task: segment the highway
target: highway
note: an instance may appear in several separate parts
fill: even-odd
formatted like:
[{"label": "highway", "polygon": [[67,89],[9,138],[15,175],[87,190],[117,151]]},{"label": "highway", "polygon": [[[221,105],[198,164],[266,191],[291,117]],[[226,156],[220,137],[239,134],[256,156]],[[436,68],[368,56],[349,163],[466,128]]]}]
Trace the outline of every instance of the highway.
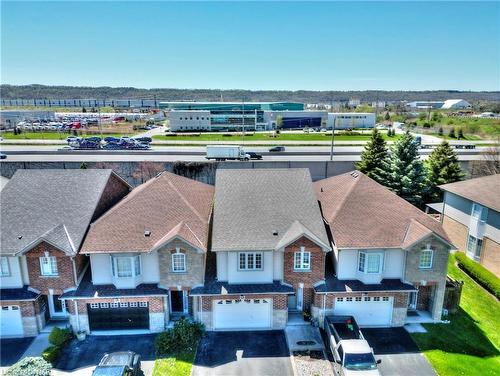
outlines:
[{"label": "highway", "polygon": [[[86,161],[90,162],[109,161],[205,161],[205,147],[189,146],[164,146],[153,146],[152,150],[140,151],[81,150],[65,150],[56,145],[4,145],[0,146],[0,151],[8,156],[6,161]],[[248,150],[263,154],[263,161],[325,161],[330,160],[330,147],[322,146],[287,146],[285,152],[277,153],[268,153],[268,147],[249,147]],[[364,146],[336,146],[334,150],[334,161],[358,161]],[[456,150],[460,161],[483,160],[482,153],[489,149],[488,147],[478,147],[472,150]],[[425,160],[432,151],[428,149],[420,150],[421,157]]]}]

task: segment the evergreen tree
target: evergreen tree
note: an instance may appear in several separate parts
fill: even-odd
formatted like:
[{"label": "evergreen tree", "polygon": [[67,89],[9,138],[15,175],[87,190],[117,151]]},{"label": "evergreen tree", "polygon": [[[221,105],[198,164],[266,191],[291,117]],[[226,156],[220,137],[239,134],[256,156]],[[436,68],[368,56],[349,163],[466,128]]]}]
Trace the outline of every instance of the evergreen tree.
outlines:
[{"label": "evergreen tree", "polygon": [[442,192],[438,187],[439,185],[456,182],[463,179],[464,175],[460,167],[457,156],[454,150],[447,141],[443,141],[437,148],[432,151],[426,163],[428,173],[427,186],[427,191],[425,197],[426,202],[437,202],[442,200],[443,196]]},{"label": "evergreen tree", "polygon": [[463,132],[462,128],[459,128],[457,137],[460,141],[460,139],[464,139],[465,138]]},{"label": "evergreen tree", "polygon": [[389,112],[386,112],[384,118],[384,120],[388,121],[389,119],[390,121],[390,116]]},{"label": "evergreen tree", "polygon": [[441,136],[443,136],[443,127],[439,127],[438,131],[438,135]]},{"label": "evergreen tree", "polygon": [[361,155],[361,160],[356,164],[356,168],[368,176],[374,179],[374,173],[376,169],[381,167],[382,163],[388,158],[388,152],[386,143],[381,133],[375,128],[372,132],[371,139],[365,146],[364,150]]},{"label": "evergreen tree", "polygon": [[387,187],[398,195],[416,206],[422,205],[424,184],[426,177],[426,171],[418,153],[418,145],[413,136],[407,131],[399,140],[395,142],[391,149],[390,157],[385,160],[382,164],[373,174],[374,179]]},{"label": "evergreen tree", "polygon": [[456,138],[455,132],[455,128],[453,127],[452,126],[449,132],[449,137],[452,138]]}]

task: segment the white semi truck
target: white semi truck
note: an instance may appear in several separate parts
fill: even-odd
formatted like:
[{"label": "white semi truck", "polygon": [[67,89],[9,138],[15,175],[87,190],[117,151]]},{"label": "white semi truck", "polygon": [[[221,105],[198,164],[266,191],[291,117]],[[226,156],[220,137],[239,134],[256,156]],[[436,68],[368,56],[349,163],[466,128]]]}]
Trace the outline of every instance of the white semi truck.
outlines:
[{"label": "white semi truck", "polygon": [[206,149],[206,159],[211,160],[221,161],[228,160],[242,160],[246,161],[250,160],[250,155],[245,152],[242,146],[234,145],[208,145]]}]

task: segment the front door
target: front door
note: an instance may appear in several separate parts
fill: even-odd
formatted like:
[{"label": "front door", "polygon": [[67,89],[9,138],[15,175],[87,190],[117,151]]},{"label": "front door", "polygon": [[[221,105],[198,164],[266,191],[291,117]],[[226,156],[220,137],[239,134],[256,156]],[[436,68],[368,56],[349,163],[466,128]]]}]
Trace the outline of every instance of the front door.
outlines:
[{"label": "front door", "polygon": [[50,314],[51,318],[62,318],[66,316],[66,312],[65,301],[59,299],[60,295],[49,294],[48,299]]},{"label": "front door", "polygon": [[297,308],[298,311],[302,311],[303,307],[303,287],[301,286],[299,286],[297,290],[296,298]]},{"label": "front door", "polygon": [[184,311],[184,295],[183,291],[171,291],[170,293],[171,305],[171,309],[173,313],[183,313]]},{"label": "front door", "polygon": [[408,305],[408,309],[411,310],[416,310],[417,300],[417,293],[415,290],[414,292],[410,292],[409,296]]}]

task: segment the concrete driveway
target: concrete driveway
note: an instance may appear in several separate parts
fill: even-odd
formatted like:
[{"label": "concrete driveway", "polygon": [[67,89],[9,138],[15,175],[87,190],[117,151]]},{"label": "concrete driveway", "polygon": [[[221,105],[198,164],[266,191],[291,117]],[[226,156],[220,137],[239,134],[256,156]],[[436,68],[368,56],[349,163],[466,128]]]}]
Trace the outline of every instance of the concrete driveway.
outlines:
[{"label": "concrete driveway", "polygon": [[408,333],[404,328],[366,328],[361,330],[368,342],[373,349],[377,360],[381,358],[382,362],[379,366],[380,371],[383,376],[397,376],[401,375],[408,376],[436,376],[436,373],[423,354],[419,350]]},{"label": "concrete driveway", "polygon": [[141,335],[98,336],[89,336],[83,341],[73,340],[69,345],[64,348],[59,361],[55,368],[54,374],[67,375],[65,374],[78,375],[90,375],[105,353],[120,351],[133,351],[141,355],[141,368],[145,376],[151,376],[154,365],[155,355],[154,341],[155,335],[149,334]]},{"label": "concrete driveway", "polygon": [[211,376],[220,375],[243,376],[272,376],[294,376],[285,337],[284,331],[242,331],[240,332],[207,332],[206,336],[200,341],[192,371],[192,376]]},{"label": "concrete driveway", "polygon": [[10,366],[20,360],[23,354],[33,341],[35,337],[30,337],[26,338],[0,339],[0,367],[6,367]]}]

